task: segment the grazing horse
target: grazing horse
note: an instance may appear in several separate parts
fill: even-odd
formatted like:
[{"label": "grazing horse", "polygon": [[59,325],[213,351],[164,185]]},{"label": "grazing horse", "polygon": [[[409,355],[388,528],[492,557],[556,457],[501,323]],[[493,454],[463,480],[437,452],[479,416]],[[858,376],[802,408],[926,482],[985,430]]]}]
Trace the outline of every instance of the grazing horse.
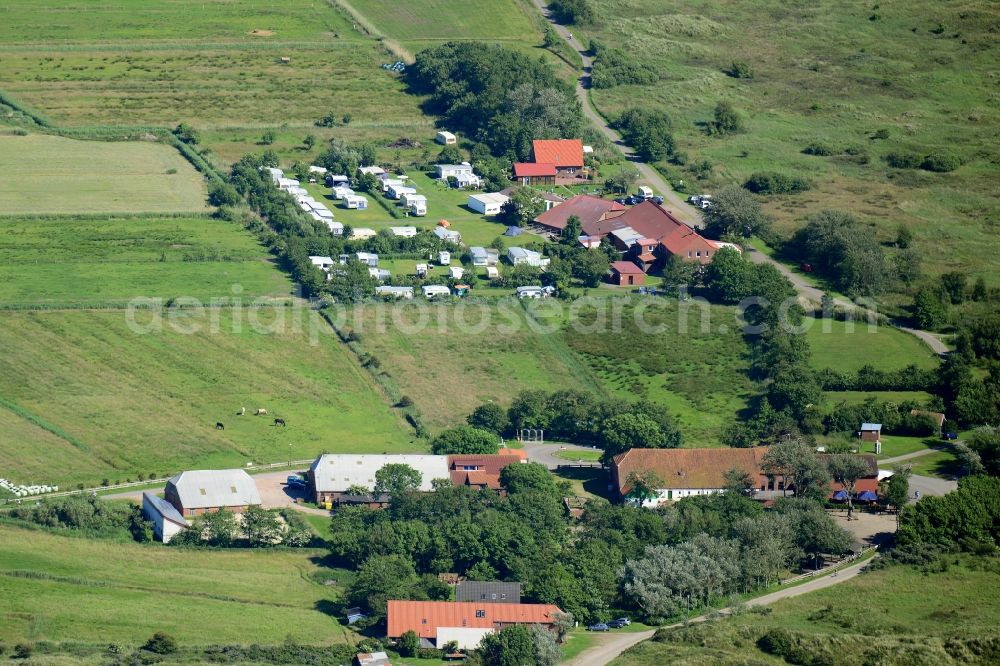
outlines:
[{"label": "grazing horse", "polygon": [[241,416],[245,415],[246,411],[246,409],[245,407],[241,407],[240,411],[236,414],[239,416]]},{"label": "grazing horse", "polygon": [[263,415],[267,415],[267,410],[263,408],[258,408],[254,414],[258,416]]},{"label": "grazing horse", "polygon": [[286,425],[285,420],[281,418],[275,418],[274,421],[274,425],[277,426],[282,426],[282,427]]},{"label": "grazing horse", "polygon": [[224,430],[225,428],[224,424],[222,422],[218,422],[215,424],[215,428],[218,430]]}]

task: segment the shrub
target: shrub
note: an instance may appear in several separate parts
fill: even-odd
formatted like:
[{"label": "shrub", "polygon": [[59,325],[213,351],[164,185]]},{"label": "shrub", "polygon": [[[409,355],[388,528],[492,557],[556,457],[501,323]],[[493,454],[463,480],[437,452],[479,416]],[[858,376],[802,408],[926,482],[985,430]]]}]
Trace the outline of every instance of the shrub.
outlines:
[{"label": "shrub", "polygon": [[590,0],[556,0],[553,2],[549,3],[549,7],[559,22],[569,24],[585,24],[592,23],[595,17],[593,7]]},{"label": "shrub", "polygon": [[747,189],[758,194],[790,194],[799,193],[810,189],[811,185],[808,180],[798,176],[791,176],[776,172],[754,172],[743,186]]},{"label": "shrub", "polygon": [[877,130],[873,133],[871,138],[874,140],[884,140],[889,138],[890,134],[888,129],[884,128]]},{"label": "shrub", "polygon": [[807,155],[824,156],[833,155],[835,152],[833,148],[827,144],[820,142],[813,142],[805,147],[802,152]]},{"label": "shrub", "polygon": [[178,647],[176,641],[171,635],[161,632],[156,632],[142,647],[142,649],[157,654],[171,654],[177,651]]},{"label": "shrub", "polygon": [[729,102],[725,101],[719,101],[714,110],[714,120],[708,123],[708,130],[709,134],[720,135],[725,135],[738,133],[745,130],[745,125],[741,116]]},{"label": "shrub", "polygon": [[961,161],[957,156],[944,153],[932,153],[924,158],[923,162],[920,164],[920,168],[929,171],[941,173],[953,171],[961,166]]},{"label": "shrub", "polygon": [[915,169],[921,166],[923,159],[920,155],[908,152],[891,152],[885,155],[884,160],[891,168],[906,169]]},{"label": "shrub", "polygon": [[27,659],[31,657],[33,652],[33,645],[26,643],[19,643],[15,645],[12,655],[16,659]]},{"label": "shrub", "polygon": [[729,69],[724,71],[726,74],[734,78],[743,79],[750,79],[754,77],[754,73],[749,64],[743,61],[733,61]]}]

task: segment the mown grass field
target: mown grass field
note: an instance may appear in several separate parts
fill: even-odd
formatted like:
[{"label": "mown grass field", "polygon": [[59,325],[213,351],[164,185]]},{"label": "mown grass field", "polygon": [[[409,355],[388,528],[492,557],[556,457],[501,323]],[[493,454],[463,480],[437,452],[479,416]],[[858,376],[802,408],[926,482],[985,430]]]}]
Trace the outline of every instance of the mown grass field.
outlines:
[{"label": "mown grass field", "polygon": [[[807,177],[815,187],[805,194],[769,200],[766,205],[784,234],[799,226],[807,214],[826,208],[845,210],[876,226],[882,240],[894,239],[898,224],[911,228],[929,274],[961,268],[996,285],[998,260],[990,245],[1000,207],[996,184],[998,174],[996,145],[982,140],[1000,127],[1000,113],[992,100],[997,55],[995,6],[988,3],[941,4],[931,1],[845,5],[834,0],[815,2],[734,2],[730,0],[686,0],[666,6],[656,0],[615,0],[595,4],[598,16],[594,27],[573,26],[574,33],[625,50],[635,62],[660,74],[657,83],[592,90],[592,98],[601,112],[612,119],[630,105],[665,109],[673,119],[677,142],[692,162],[707,159],[713,164],[713,176],[700,183],[689,173],[672,167],[672,180],[684,179],[688,189],[710,191],[730,182],[742,182],[755,170],[773,170]],[[950,173],[888,169],[882,157],[891,151],[950,152],[960,156],[964,165]],[[727,138],[708,137],[696,123],[708,121],[718,100],[729,100],[746,118],[747,132]],[[734,61],[744,61],[755,71],[752,79],[733,79],[724,73]],[[835,156],[809,156],[801,151],[812,142],[825,142],[835,148]],[[876,130],[889,130],[888,139],[873,139]],[[847,147],[859,154],[842,154]]]},{"label": "mown grass field", "polygon": [[[308,313],[288,308],[243,308],[212,311],[185,310],[164,314],[157,333],[156,312],[136,312],[133,327],[124,311],[51,311],[4,313],[0,320],[0,396],[8,405],[0,409],[46,422],[59,438],[43,457],[38,454],[34,429],[22,425],[0,441],[5,476],[34,483],[98,483],[105,477],[113,482],[136,478],[138,473],[160,475],[185,469],[238,467],[250,461],[265,462],[309,458],[323,451],[382,452],[418,451],[422,446],[410,439],[409,431],[343,345],[332,337],[325,322],[315,322],[316,336],[312,343]],[[52,464],[52,460],[71,461],[85,458],[88,465]],[[267,417],[249,416],[259,406],[270,411]],[[272,426],[274,416],[286,419],[287,428]],[[248,416],[234,416],[245,405]],[[215,422],[223,422],[226,430],[215,430]]]},{"label": "mown grass field", "polygon": [[119,142],[83,141],[45,135],[16,136],[0,134],[0,171],[5,175],[0,181],[0,215],[76,214],[126,212],[182,212],[207,210],[206,187],[203,179],[173,147],[149,142]]},{"label": "mown grass field", "polygon": [[[621,309],[620,330],[610,327],[595,333],[576,333],[570,325],[563,334],[566,344],[583,358],[609,391],[622,398],[650,400],[662,405],[673,415],[684,436],[684,446],[723,446],[722,430],[736,419],[739,411],[745,407],[754,390],[747,376],[748,364],[746,346],[736,328],[733,309],[714,305],[707,310],[709,325],[703,330],[699,305],[683,311],[676,301],[664,300],[626,301],[627,305]],[[584,312],[583,323],[602,320]],[[645,333],[639,324],[640,320],[649,327]]]},{"label": "mown grass field", "polygon": [[[460,306],[426,306],[422,304],[394,307],[368,306],[354,310],[344,326],[360,334],[362,347],[380,360],[380,366],[420,410],[428,427],[438,429],[459,424],[480,403],[491,400],[506,406],[521,391],[529,389],[557,390],[571,387],[586,390],[594,385],[594,378],[573,359],[556,334],[541,334],[531,328],[527,315],[518,302],[507,300],[487,305],[472,303]],[[384,313],[384,326],[379,326],[379,311]]]},{"label": "mown grass field", "polygon": [[942,648],[946,640],[995,637],[1000,608],[996,595],[982,594],[1000,584],[1000,574],[994,561],[963,559],[961,565],[951,564],[946,572],[926,574],[907,566],[869,573],[830,588],[775,603],[770,615],[749,614],[669,632],[660,640],[647,641],[630,650],[611,663],[615,666],[650,666],[664,664],[717,664],[729,666],[748,663],[783,664],[787,662],[760,651],[755,642],[769,630],[779,627],[802,633],[811,638],[810,655],[827,657],[824,663],[839,664],[863,663],[864,650],[874,648],[889,656],[887,663],[989,663],[974,659],[952,661]]},{"label": "mown grass field", "polygon": [[226,297],[249,301],[260,296],[288,296],[293,292],[290,280],[274,264],[267,253],[247,231],[229,222],[208,217],[90,217],[0,218],[0,305],[77,306],[85,304],[123,303],[134,297],[168,298],[191,297],[208,305],[211,298]]},{"label": "mown grass field", "polygon": [[494,42],[521,42],[536,44],[541,43],[541,35],[534,18],[529,12],[529,3],[519,0],[475,0],[463,3],[455,3],[444,0],[424,0],[404,5],[395,5],[373,0],[351,0],[350,4],[357,10],[381,32],[404,43],[458,40],[468,40]]},{"label": "mown grass field", "polygon": [[887,325],[881,325],[869,328],[868,323],[854,322],[852,331],[849,323],[831,320],[816,321],[807,319],[805,323],[810,324],[805,334],[812,352],[811,359],[813,367],[820,369],[829,368],[843,372],[852,372],[868,364],[884,371],[898,370],[912,364],[924,369],[934,368],[939,363],[936,355],[918,338]]},{"label": "mown grass field", "polygon": [[324,586],[311,577],[321,570],[312,560],[320,551],[202,551],[175,549],[158,544],[145,545],[71,537],[0,524],[0,595],[5,601],[0,613],[0,639],[9,646],[21,641],[45,641],[79,643],[104,651],[109,643],[119,642],[136,649],[153,633],[161,630],[174,636],[182,646],[261,643],[281,644],[289,637],[303,644],[320,645],[351,641],[352,634],[321,610],[335,598],[337,587]]}]

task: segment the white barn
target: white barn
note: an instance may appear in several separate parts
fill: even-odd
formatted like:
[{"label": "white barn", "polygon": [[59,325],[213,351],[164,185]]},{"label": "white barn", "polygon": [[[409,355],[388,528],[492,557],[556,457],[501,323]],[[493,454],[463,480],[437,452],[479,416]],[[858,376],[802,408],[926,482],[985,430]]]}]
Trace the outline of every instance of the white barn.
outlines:
[{"label": "white barn", "polygon": [[417,489],[420,493],[433,491],[433,481],[437,479],[450,480],[448,456],[442,455],[390,455],[346,454],[323,454],[314,461],[308,471],[309,481],[317,503],[321,503],[333,500],[344,494],[353,486],[359,486],[374,491],[377,472],[387,464],[406,464],[421,474],[421,481]]},{"label": "white barn", "polygon": [[478,213],[485,215],[499,215],[502,205],[509,201],[509,197],[500,193],[479,193],[469,195],[467,203],[468,207]]},{"label": "white barn", "polygon": [[144,491],[142,510],[144,517],[153,523],[153,531],[156,539],[167,544],[175,535],[189,526],[188,522],[172,504],[148,491]]}]

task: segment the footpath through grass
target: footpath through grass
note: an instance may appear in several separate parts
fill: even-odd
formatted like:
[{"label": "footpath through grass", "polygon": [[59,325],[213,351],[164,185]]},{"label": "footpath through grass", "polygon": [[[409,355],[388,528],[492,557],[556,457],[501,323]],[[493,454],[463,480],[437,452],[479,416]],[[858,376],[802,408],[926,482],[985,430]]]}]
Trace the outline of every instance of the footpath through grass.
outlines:
[{"label": "footpath through grass", "polygon": [[279,644],[290,638],[302,644],[320,645],[352,641],[354,636],[323,610],[337,596],[339,587],[320,584],[321,570],[312,560],[322,551],[302,550],[279,551],[243,550],[211,551],[174,548],[160,544],[135,544],[59,535],[0,524],[0,595],[5,601],[0,613],[0,639],[9,646],[21,641],[44,641],[84,643],[105,651],[107,644],[117,641],[136,648],[157,630],[171,634],[184,646],[252,642]]}]

